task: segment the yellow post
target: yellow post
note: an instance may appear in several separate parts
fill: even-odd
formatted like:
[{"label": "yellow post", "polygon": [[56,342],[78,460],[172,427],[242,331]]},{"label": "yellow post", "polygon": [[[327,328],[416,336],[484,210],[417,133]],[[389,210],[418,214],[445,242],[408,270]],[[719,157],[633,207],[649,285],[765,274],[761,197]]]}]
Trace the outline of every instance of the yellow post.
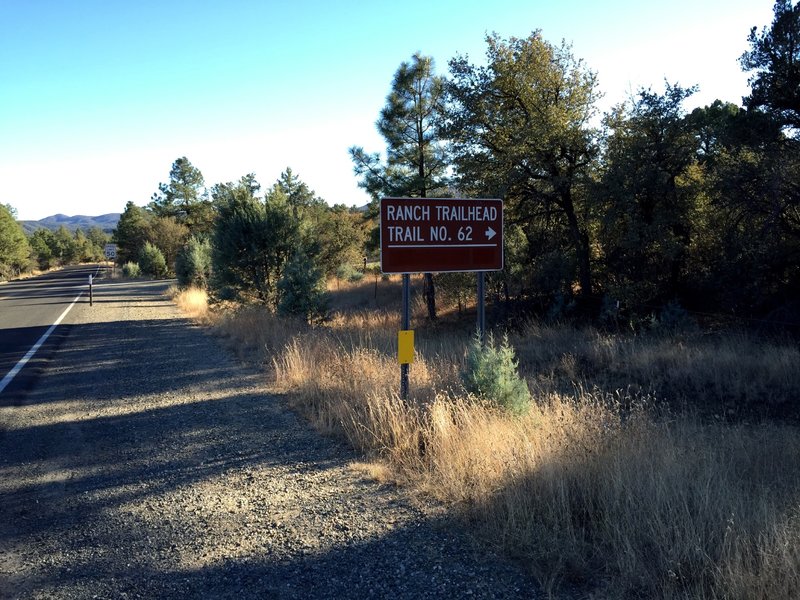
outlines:
[{"label": "yellow post", "polygon": [[414,330],[402,330],[398,332],[398,361],[401,365],[413,363],[414,351]]}]

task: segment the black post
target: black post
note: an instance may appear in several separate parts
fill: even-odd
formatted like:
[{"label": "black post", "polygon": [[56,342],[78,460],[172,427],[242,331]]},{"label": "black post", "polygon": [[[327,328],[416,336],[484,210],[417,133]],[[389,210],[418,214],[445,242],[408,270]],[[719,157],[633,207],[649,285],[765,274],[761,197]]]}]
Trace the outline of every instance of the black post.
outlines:
[{"label": "black post", "polygon": [[[403,304],[402,311],[402,317],[401,330],[410,330],[410,274],[402,274],[402,300]],[[409,364],[401,364],[401,399],[407,400],[409,387]]]},{"label": "black post", "polygon": [[483,345],[485,341],[485,331],[486,327],[485,312],[485,272],[481,271],[477,273],[477,328],[479,332],[481,344]]}]

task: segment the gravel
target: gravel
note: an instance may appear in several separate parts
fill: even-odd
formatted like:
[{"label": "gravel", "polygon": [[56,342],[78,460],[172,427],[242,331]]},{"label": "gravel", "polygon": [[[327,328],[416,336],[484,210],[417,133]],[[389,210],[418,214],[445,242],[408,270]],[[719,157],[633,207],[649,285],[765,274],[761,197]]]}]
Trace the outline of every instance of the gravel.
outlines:
[{"label": "gravel", "polygon": [[267,392],[263,374],[240,364],[211,337],[185,319],[163,295],[165,283],[101,281],[95,287],[95,305],[77,304],[63,324],[68,334],[35,386],[24,396],[0,399],[0,598],[537,598],[535,583],[520,568],[473,540],[443,507],[429,505],[392,486],[373,482],[352,466],[359,458],[341,443],[319,435],[287,408],[283,399]]}]

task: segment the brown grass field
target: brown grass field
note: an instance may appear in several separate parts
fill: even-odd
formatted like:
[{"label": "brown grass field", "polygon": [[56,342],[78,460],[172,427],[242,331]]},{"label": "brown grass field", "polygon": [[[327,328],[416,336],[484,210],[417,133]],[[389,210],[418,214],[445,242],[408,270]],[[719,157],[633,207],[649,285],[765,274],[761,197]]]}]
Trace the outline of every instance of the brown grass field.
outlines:
[{"label": "brown grass field", "polygon": [[594,598],[800,598],[800,437],[795,423],[751,418],[763,406],[776,415],[800,401],[800,351],[795,343],[763,340],[745,333],[665,335],[604,333],[590,328],[521,324],[509,337],[534,398],[533,409],[522,417],[513,417],[465,393],[460,380],[466,346],[474,320],[460,316],[444,301],[441,323],[425,325],[422,302],[415,301],[416,357],[411,369],[410,402],[398,399],[399,371],[395,356],[400,300],[399,282],[366,278],[359,284],[332,283],[333,315],[328,324],[315,328],[274,317],[261,307],[208,308],[204,291],[177,292],[176,301],[192,316],[213,328],[248,358],[263,364],[275,386],[322,432],[342,437],[363,454],[374,477],[392,481],[451,505],[482,537],[519,560],[555,598],[567,587]]}]

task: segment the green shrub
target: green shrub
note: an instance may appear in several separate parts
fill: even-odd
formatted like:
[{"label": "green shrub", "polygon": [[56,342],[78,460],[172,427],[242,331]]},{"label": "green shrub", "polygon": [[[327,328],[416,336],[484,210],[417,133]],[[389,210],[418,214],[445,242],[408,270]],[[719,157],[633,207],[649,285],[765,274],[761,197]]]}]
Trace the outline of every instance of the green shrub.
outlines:
[{"label": "green shrub", "polygon": [[281,279],[278,283],[279,301],[278,310],[279,314],[286,315],[299,316],[311,324],[322,321],[327,317],[329,300],[329,296],[325,288],[325,279],[322,271],[306,253],[297,251],[286,265]]},{"label": "green shrub", "polygon": [[223,293],[243,301],[254,301],[271,307],[277,307],[278,294],[275,285],[280,280],[286,261],[290,258],[300,234],[298,222],[288,204],[277,197],[267,202],[256,198],[251,187],[243,183],[228,189],[220,199],[212,242],[212,258],[213,276],[211,281],[212,293],[218,297]]},{"label": "green shrub", "polygon": [[168,272],[166,261],[164,256],[161,250],[150,242],[146,242],[139,256],[139,265],[143,274],[156,278],[162,278],[167,276]]},{"label": "green shrub", "polygon": [[467,391],[486,399],[514,414],[521,414],[527,411],[531,404],[531,396],[526,382],[518,373],[518,362],[514,357],[514,351],[509,343],[506,334],[498,345],[491,333],[487,335],[486,344],[481,344],[480,335],[476,333],[469,346],[466,359],[466,369],[462,376],[463,382]]},{"label": "green shrub", "polygon": [[350,282],[357,282],[363,280],[364,274],[362,271],[358,270],[348,263],[343,263],[337,268],[336,275],[338,279]]},{"label": "green shrub", "polygon": [[123,265],[122,270],[124,276],[128,278],[136,278],[141,275],[141,271],[140,267],[138,263],[128,262]]},{"label": "green shrub", "polygon": [[209,240],[200,240],[192,236],[177,255],[175,266],[176,276],[180,287],[191,287],[206,288],[210,279],[211,269],[211,246]]},{"label": "green shrub", "polygon": [[688,311],[675,301],[671,301],[663,307],[658,318],[653,317],[651,320],[651,328],[658,331],[671,334],[682,333],[691,333],[698,330],[698,326],[697,322]]}]

